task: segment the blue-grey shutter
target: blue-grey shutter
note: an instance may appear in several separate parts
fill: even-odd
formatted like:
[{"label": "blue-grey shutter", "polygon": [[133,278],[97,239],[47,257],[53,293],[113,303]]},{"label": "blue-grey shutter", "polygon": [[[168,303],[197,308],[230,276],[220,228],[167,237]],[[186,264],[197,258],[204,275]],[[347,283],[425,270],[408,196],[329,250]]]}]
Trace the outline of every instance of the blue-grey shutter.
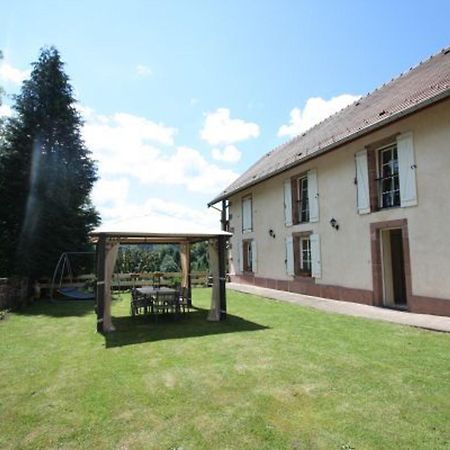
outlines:
[{"label": "blue-grey shutter", "polygon": [[308,191],[309,213],[309,222],[319,222],[319,196],[318,189],[317,170],[313,169],[307,172],[308,186]]},{"label": "blue-grey shutter", "polygon": [[291,180],[289,179],[284,182],[284,203],[285,225],[288,226],[292,226],[293,222],[292,217],[292,193]]},{"label": "blue-grey shutter", "polygon": [[252,260],[252,271],[255,275],[257,272],[257,248],[255,240],[252,240],[251,242]]},{"label": "blue-grey shutter", "polygon": [[397,149],[399,169],[400,198],[402,207],[412,206],[417,205],[416,176],[416,167],[414,154],[413,139],[412,133],[406,133],[397,137]]},{"label": "blue-grey shutter", "polygon": [[365,149],[356,153],[355,158],[356,169],[357,191],[357,209],[359,214],[365,214],[370,213],[370,203],[369,186],[368,169],[367,150]]},{"label": "blue-grey shutter", "polygon": [[312,277],[317,278],[321,278],[321,259],[320,242],[320,238],[319,234],[310,234],[311,257],[311,273]]},{"label": "blue-grey shutter", "polygon": [[294,263],[293,242],[293,238],[292,236],[288,236],[285,241],[286,247],[286,270],[287,274],[293,276],[294,274]]}]

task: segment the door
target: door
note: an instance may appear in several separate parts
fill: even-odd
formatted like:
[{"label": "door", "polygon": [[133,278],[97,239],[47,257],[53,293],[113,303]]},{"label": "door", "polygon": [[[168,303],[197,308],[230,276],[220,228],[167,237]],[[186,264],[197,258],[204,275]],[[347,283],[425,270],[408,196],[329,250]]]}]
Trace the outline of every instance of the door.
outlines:
[{"label": "door", "polygon": [[383,272],[383,302],[385,306],[402,308],[406,308],[406,285],[405,278],[404,255],[402,229],[388,229],[381,231],[381,248]]}]

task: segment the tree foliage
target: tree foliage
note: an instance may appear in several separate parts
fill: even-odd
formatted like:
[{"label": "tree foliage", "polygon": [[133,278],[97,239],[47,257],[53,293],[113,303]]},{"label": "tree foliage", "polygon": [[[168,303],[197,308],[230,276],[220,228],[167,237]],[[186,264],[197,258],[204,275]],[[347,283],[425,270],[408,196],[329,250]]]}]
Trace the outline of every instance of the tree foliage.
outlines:
[{"label": "tree foliage", "polygon": [[[0,86],[0,107],[2,104],[2,96],[3,96],[5,92],[1,85]],[[3,119],[0,115],[0,132],[2,131]],[[1,50],[0,51],[0,63],[3,58],[3,54]],[[2,137],[0,134],[0,144],[1,142]]]},{"label": "tree foliage", "polygon": [[[120,273],[147,272],[155,272],[159,271],[166,272],[179,272],[181,268],[179,248],[177,245],[131,245],[120,247],[115,270]],[[208,271],[208,267],[207,242],[195,243],[191,248],[191,271]]]},{"label": "tree foliage", "polygon": [[90,192],[96,179],[96,168],[90,154],[81,137],[82,120],[75,107],[73,92],[58,51],[52,47],[42,50],[38,60],[34,63],[30,79],[24,82],[20,94],[15,97],[15,116],[9,119],[5,125],[3,142],[0,151],[0,199],[2,206],[0,210],[0,275],[17,274],[33,278],[51,274],[60,252],[85,250],[88,245],[88,233],[99,223],[99,217],[90,201]]},{"label": "tree foliage", "polygon": [[200,242],[194,244],[191,249],[191,267],[193,271],[197,271],[201,272],[205,271],[209,271],[208,247],[208,243],[206,241]]}]

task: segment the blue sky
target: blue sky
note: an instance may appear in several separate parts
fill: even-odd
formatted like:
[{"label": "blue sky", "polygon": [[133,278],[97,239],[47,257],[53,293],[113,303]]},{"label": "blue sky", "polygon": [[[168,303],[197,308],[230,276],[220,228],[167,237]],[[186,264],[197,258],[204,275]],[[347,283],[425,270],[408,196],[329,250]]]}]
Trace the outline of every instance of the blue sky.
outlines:
[{"label": "blue sky", "polygon": [[210,1],[38,1],[0,1],[0,48],[6,56],[0,70],[0,82],[9,94],[17,92],[31,62],[37,59],[39,48],[45,45],[55,45],[61,53],[86,121],[85,138],[99,164],[100,179],[93,196],[106,224],[120,224],[124,217],[132,217],[135,223],[150,220],[153,226],[165,229],[189,222],[209,227],[219,219],[217,213],[206,209],[206,203],[264,153],[333,112],[450,44],[450,2],[391,2]]}]

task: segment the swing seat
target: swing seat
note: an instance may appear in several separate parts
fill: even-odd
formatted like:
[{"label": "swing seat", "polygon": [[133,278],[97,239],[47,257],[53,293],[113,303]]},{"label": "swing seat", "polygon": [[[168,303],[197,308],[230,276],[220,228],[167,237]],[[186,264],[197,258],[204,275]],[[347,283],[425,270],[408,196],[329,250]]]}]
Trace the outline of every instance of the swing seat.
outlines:
[{"label": "swing seat", "polygon": [[57,292],[71,299],[78,300],[91,300],[95,299],[95,295],[94,293],[84,292],[79,290],[79,289],[71,287],[67,287],[65,288],[61,288],[57,290]]}]

